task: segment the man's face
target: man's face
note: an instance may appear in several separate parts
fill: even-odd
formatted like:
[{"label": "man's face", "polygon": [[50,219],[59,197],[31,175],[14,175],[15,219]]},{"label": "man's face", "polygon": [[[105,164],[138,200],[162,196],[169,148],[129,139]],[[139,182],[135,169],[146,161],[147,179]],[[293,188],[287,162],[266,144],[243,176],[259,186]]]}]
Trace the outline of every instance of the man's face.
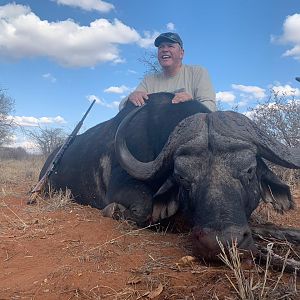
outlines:
[{"label": "man's face", "polygon": [[158,50],[158,60],[162,68],[175,68],[181,65],[183,57],[184,51],[178,43],[163,42],[159,45]]}]

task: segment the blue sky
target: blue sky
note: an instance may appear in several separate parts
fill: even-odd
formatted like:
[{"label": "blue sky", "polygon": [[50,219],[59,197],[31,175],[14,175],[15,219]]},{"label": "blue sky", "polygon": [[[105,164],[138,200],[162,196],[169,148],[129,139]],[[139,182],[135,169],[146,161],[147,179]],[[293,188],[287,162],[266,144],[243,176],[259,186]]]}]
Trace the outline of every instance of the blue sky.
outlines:
[{"label": "blue sky", "polygon": [[[96,97],[98,101],[84,123],[84,129],[111,118],[118,112],[117,103],[135,88],[143,76],[145,67],[139,60],[145,52],[156,50],[152,43],[160,32],[173,31],[179,33],[183,40],[185,52],[184,62],[188,64],[199,64],[208,69],[216,92],[217,98],[225,109],[232,107],[239,103],[240,110],[244,111],[266,97],[271,86],[290,94],[293,89],[296,96],[300,96],[300,84],[293,79],[300,74],[300,0],[187,0],[183,1],[159,0],[146,1],[142,0],[114,0],[110,1],[90,0],[24,0],[6,1],[0,0],[0,87],[15,100],[15,110],[12,117],[21,125],[31,128],[35,126],[62,127],[69,132],[73,129],[87,108],[91,99]],[[27,139],[18,134],[15,142],[19,145],[26,145]]]}]

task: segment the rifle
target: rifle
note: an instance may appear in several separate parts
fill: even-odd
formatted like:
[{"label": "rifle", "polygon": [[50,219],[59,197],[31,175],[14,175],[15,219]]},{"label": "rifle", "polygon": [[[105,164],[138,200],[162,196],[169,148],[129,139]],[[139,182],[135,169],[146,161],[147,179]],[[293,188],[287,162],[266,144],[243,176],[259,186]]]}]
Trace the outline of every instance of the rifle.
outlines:
[{"label": "rifle", "polygon": [[32,204],[36,202],[36,199],[38,195],[42,191],[46,184],[49,178],[54,171],[54,170],[58,165],[66,150],[71,144],[75,138],[80,129],[81,128],[86,117],[90,111],[96,100],[94,100],[91,104],[86,112],[80,121],[76,126],[75,128],[62,145],[50,163],[45,173],[36,185],[30,192],[31,194],[29,199],[27,203]]}]

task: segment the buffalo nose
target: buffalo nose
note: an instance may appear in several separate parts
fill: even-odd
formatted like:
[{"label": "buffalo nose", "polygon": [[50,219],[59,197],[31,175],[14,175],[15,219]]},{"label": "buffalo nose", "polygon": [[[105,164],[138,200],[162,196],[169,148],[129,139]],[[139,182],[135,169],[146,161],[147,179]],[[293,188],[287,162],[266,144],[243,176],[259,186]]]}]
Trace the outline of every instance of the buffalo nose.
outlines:
[{"label": "buffalo nose", "polygon": [[232,225],[227,227],[222,230],[214,230],[210,228],[205,228],[196,227],[193,229],[192,238],[193,249],[194,255],[207,260],[214,260],[218,259],[218,255],[221,251],[219,243],[220,243],[226,248],[230,247],[233,241],[236,241],[237,247],[241,250],[245,250],[251,252],[255,255],[257,252],[252,236],[251,229],[247,226],[234,226]]}]

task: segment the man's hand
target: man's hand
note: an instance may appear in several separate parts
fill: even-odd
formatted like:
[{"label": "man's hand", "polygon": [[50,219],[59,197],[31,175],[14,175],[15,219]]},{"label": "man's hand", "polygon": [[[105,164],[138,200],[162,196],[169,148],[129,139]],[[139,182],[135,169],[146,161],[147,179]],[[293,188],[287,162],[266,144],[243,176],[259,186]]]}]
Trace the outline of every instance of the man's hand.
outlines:
[{"label": "man's hand", "polygon": [[192,100],[192,96],[189,93],[185,92],[178,92],[180,93],[175,93],[175,97],[172,99],[172,103],[174,104],[182,102],[186,102],[187,101]]},{"label": "man's hand", "polygon": [[128,96],[128,100],[133,103],[133,104],[137,106],[141,106],[145,104],[145,100],[148,100],[148,94],[146,92],[140,91],[134,91]]}]

